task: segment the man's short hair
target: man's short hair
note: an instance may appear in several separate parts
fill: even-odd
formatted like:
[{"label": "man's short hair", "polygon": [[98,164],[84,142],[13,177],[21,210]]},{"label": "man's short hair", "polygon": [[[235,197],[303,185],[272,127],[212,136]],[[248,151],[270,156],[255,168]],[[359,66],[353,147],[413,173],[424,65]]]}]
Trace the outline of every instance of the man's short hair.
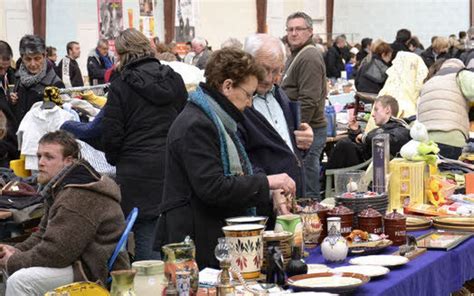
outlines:
[{"label": "man's short hair", "polygon": [[379,102],[384,108],[388,106],[390,107],[391,111],[391,116],[397,117],[399,110],[399,105],[397,100],[393,97],[389,95],[383,95],[378,97],[377,97],[374,103]]},{"label": "man's short hair", "polygon": [[79,43],[75,41],[72,41],[68,42],[66,47],[67,53],[68,55],[69,53],[69,51],[72,50],[74,45],[79,45]]},{"label": "man's short hair", "polygon": [[205,39],[201,37],[195,37],[192,41],[192,43],[198,44],[204,47],[208,46],[207,45],[207,43],[206,39]]},{"label": "man's short hair", "polygon": [[59,144],[62,148],[63,157],[65,158],[70,156],[74,159],[79,159],[80,151],[79,145],[73,135],[63,130],[59,130],[54,132],[50,132],[46,134],[40,139],[39,144]]},{"label": "man's short hair", "polygon": [[97,44],[97,48],[101,47],[103,45],[108,46],[108,40],[106,39],[99,39],[98,43]]},{"label": "man's short hair", "polygon": [[46,48],[47,56],[50,57],[53,55],[54,51],[58,51],[57,50],[55,47],[49,46]]},{"label": "man's short hair", "polygon": [[290,14],[287,18],[286,23],[287,25],[289,21],[293,19],[302,18],[304,19],[307,27],[313,29],[313,21],[311,17],[307,14],[303,12],[297,12]]},{"label": "man's short hair", "polygon": [[26,54],[39,54],[37,53],[45,54],[46,50],[44,39],[36,35],[24,35],[20,41],[19,48],[20,55],[22,56]]}]

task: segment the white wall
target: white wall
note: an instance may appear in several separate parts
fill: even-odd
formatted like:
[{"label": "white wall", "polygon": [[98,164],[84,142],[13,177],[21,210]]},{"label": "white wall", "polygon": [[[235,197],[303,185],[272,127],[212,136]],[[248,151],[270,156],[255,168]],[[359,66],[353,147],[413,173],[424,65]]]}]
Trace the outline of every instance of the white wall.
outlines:
[{"label": "white wall", "polygon": [[336,0],[334,10],[334,23],[333,32],[350,34],[355,33],[354,38],[356,43],[365,37],[370,37],[375,39],[380,38],[387,42],[392,43],[395,39],[396,31],[402,28],[406,28],[410,30],[412,34],[417,36],[426,48],[430,45],[430,40],[432,36],[448,36],[468,29],[469,23],[469,0],[340,0]]},{"label": "white wall", "polygon": [[196,25],[195,32],[196,36],[200,36],[205,38],[214,50],[220,48],[221,43],[230,37],[238,38],[242,43],[246,36],[256,32],[257,28],[256,4],[254,0],[197,0],[192,2],[196,4]]},{"label": "white wall", "polygon": [[15,60],[19,57],[19,40],[26,34],[32,34],[33,30],[32,13],[31,0],[0,0],[0,39],[8,42],[12,48]]},{"label": "white wall", "polygon": [[318,33],[324,38],[326,30],[326,24],[325,19],[326,9],[325,0],[294,0],[290,1],[286,0],[267,0],[267,17],[268,33],[277,37],[281,37],[285,35],[286,21],[287,16],[297,11],[301,11],[307,13],[313,20],[313,27],[314,33]]}]

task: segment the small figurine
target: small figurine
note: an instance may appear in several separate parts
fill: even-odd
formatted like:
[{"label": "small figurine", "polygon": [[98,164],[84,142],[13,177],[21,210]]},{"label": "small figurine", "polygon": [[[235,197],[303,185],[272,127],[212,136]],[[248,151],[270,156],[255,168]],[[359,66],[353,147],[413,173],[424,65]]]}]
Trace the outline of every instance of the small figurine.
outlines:
[{"label": "small figurine", "polygon": [[285,276],[283,260],[283,256],[281,251],[278,247],[274,245],[269,245],[267,252],[267,262],[266,279],[266,283],[272,284],[270,283],[276,284],[281,286],[285,285],[286,276]]}]

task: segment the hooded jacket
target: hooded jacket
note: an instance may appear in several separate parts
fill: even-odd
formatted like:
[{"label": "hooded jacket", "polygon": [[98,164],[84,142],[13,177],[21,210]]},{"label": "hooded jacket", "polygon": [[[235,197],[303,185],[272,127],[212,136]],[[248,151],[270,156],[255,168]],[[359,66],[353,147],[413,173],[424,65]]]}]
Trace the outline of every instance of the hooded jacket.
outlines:
[{"label": "hooded jacket", "polygon": [[[39,267],[63,268],[72,265],[74,269],[74,281],[88,280],[105,282],[108,275],[107,262],[111,256],[120,238],[125,227],[124,217],[119,205],[120,199],[120,193],[117,184],[108,177],[100,176],[86,161],[78,161],[68,168],[64,175],[51,185],[50,193],[45,198],[45,213],[40,223],[38,231],[34,233],[25,241],[14,246],[19,250],[10,257],[6,265],[9,275],[22,268]],[[121,253],[112,269],[125,269],[129,268],[128,254]]]},{"label": "hooded jacket", "polygon": [[110,86],[107,103],[104,107],[104,117],[102,121],[102,142],[108,163],[117,166],[117,181],[121,185],[123,210],[127,213],[134,207],[139,207],[141,217],[149,216],[150,218],[158,216],[158,206],[161,201],[167,133],[172,123],[184,106],[187,98],[187,92],[181,76],[173,71],[169,66],[161,65],[159,61],[152,57],[146,57],[131,62],[122,69],[119,75]]}]

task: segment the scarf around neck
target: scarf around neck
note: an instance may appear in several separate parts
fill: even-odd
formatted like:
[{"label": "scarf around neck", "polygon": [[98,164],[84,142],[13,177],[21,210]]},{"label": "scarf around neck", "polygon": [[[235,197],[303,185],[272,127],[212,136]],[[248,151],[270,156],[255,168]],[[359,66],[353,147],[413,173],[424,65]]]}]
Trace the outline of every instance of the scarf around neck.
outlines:
[{"label": "scarf around neck", "polygon": [[21,83],[26,87],[30,87],[37,84],[46,76],[47,70],[47,62],[45,58],[42,69],[39,73],[35,74],[31,74],[23,63],[22,62],[18,71],[20,78]]},{"label": "scarf around neck", "polygon": [[237,135],[237,124],[233,118],[227,114],[215,100],[204,92],[201,87],[198,87],[195,92],[190,93],[189,101],[193,103],[200,108],[213,123],[216,127],[218,131],[220,147],[220,152],[225,176],[240,175],[252,175],[253,173],[251,163],[245,150]]}]

